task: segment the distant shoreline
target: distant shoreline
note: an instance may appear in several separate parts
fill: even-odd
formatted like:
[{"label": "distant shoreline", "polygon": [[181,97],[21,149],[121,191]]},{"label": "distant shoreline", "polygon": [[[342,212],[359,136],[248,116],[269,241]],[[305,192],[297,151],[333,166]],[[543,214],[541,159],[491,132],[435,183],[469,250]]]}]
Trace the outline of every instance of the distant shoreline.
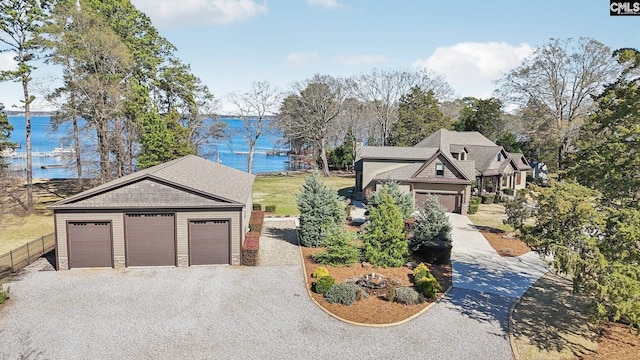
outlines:
[{"label": "distant shoreline", "polygon": [[[50,117],[55,115],[57,113],[54,111],[31,111],[31,116],[42,117]],[[5,110],[4,113],[8,116],[24,116],[24,111],[9,110]],[[237,115],[220,114],[215,116],[219,119],[238,119],[241,117]],[[265,118],[272,120],[276,117],[273,116],[266,116]],[[254,118],[256,116],[250,116],[250,118]]]}]

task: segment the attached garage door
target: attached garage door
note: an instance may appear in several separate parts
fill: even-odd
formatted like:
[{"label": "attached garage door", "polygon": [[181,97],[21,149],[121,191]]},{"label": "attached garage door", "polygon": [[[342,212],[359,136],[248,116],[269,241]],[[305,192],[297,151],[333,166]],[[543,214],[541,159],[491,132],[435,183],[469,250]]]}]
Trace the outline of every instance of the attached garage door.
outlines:
[{"label": "attached garage door", "polygon": [[228,264],[229,264],[229,222],[225,220],[199,220],[189,222],[189,237],[190,265]]},{"label": "attached garage door", "polygon": [[415,201],[417,206],[422,208],[426,201],[427,195],[436,195],[440,203],[446,208],[448,212],[461,213],[461,195],[457,194],[429,193],[415,193]]},{"label": "attached garage door", "polygon": [[67,222],[67,233],[69,257],[69,268],[98,267],[113,267],[113,262],[111,228],[111,222]]},{"label": "attached garage door", "polygon": [[126,214],[125,221],[125,235],[127,266],[175,266],[176,262],[175,241],[175,229],[174,214]]}]

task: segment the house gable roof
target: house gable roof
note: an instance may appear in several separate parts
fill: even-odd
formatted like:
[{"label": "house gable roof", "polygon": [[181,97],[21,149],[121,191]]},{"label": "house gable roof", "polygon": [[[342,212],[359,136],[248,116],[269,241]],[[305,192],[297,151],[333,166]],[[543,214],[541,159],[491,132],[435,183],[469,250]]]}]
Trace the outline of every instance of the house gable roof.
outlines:
[{"label": "house gable roof", "polygon": [[[438,151],[424,162],[417,162],[377,174],[374,179],[380,181],[390,179],[398,181],[413,182],[446,183],[470,184],[475,175],[473,172],[473,161],[465,161],[461,162],[452,158],[446,153]],[[445,165],[455,176],[454,178],[448,177],[436,177],[434,171],[433,176],[424,173],[426,169],[431,167],[437,159],[442,161]],[[471,165],[472,172],[469,174],[469,165]]]},{"label": "house gable roof", "polygon": [[359,156],[361,159],[378,160],[404,160],[408,161],[415,160],[426,160],[432,157],[438,150],[438,148],[425,148],[417,149],[413,147],[371,146],[363,146]]},{"label": "house gable roof", "polygon": [[[166,200],[156,199],[161,196],[167,196],[177,201],[173,206],[182,207],[189,205],[198,206],[232,206],[245,205],[252,193],[252,187],[255,176],[229,167],[218,164],[194,155],[189,155],[184,157],[151,167],[116,179],[53,204],[49,208],[88,207],[99,207],[110,199],[120,199],[120,206],[167,206],[162,204]],[[123,195],[131,194],[133,189],[138,189],[138,195]]]}]

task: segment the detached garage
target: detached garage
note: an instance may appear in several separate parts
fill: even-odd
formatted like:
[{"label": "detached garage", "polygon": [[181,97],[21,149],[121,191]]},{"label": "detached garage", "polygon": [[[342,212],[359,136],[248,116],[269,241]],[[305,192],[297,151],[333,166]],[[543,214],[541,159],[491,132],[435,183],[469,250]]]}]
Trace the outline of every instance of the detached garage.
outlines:
[{"label": "detached garage", "polygon": [[68,198],[50,206],[54,212],[56,239],[57,269],[99,267],[180,266],[224,264],[240,265],[241,245],[248,228],[254,176],[210,161],[196,156],[190,155],[131,174]]}]

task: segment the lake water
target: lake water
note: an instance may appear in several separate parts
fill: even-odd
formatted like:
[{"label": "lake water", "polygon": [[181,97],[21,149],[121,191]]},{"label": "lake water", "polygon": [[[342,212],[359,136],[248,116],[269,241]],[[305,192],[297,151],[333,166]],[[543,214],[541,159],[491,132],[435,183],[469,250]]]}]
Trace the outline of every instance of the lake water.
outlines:
[{"label": "lake water", "polygon": [[[239,119],[223,118],[222,121],[226,122],[228,139],[221,141],[202,149],[202,156],[242,171],[246,171],[248,155],[242,153],[248,152],[248,146],[240,133],[244,123]],[[56,132],[52,130],[49,116],[37,116],[32,118],[32,152],[50,152],[57,148],[63,147],[67,148],[72,146],[71,133],[71,126],[61,127]],[[256,146],[256,151],[254,155],[253,172],[258,173],[285,171],[290,169],[290,158],[286,156],[267,156],[268,151],[286,151],[287,149],[277,144],[283,138],[278,132],[273,131],[260,137]],[[62,165],[70,161],[52,157],[39,157],[33,156],[33,178],[71,178],[76,176],[75,171],[62,168],[42,169],[42,166],[53,165]],[[24,116],[9,116],[9,122],[13,125],[14,129],[11,134],[11,141],[19,144],[23,147],[15,152],[25,152],[25,121]],[[14,166],[24,166],[27,160],[14,158],[8,161]],[[92,136],[86,136],[86,140],[90,143]]]}]

